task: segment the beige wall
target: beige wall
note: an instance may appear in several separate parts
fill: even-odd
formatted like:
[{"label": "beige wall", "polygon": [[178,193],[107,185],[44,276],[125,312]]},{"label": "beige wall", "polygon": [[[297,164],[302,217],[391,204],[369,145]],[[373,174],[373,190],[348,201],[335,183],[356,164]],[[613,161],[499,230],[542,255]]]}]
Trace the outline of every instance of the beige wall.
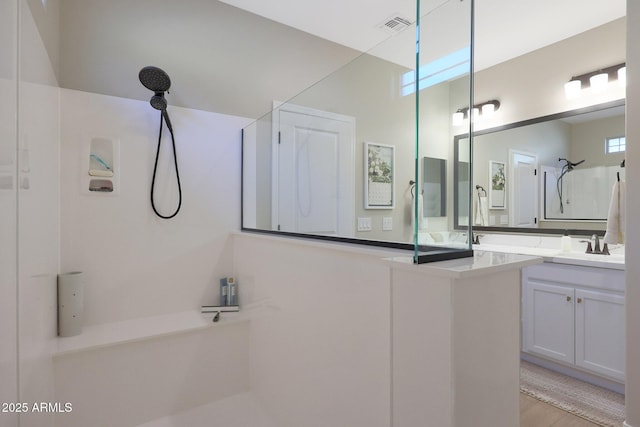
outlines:
[{"label": "beige wall", "polygon": [[[415,138],[415,95],[401,96],[399,80],[408,70],[403,67],[370,55],[364,54],[337,72],[288,101],[293,104],[354,117],[356,122],[355,169],[355,217],[369,217],[372,222],[372,231],[356,232],[354,236],[364,239],[403,242],[410,242],[412,238],[411,227],[411,199],[409,181],[414,180]],[[395,190],[396,204],[394,209],[364,209],[364,145],[365,141],[396,146]],[[449,85],[445,83],[421,92],[422,107],[421,114],[420,157],[428,156],[447,159],[449,155],[450,124],[448,111]],[[265,195],[270,196],[271,189],[265,186],[271,181],[270,116],[266,116],[264,120],[258,120],[259,142],[258,162],[260,166],[257,183],[263,189],[258,191],[258,228],[270,228],[270,203],[265,199]],[[393,221],[393,231],[382,231],[383,217],[391,217]]]},{"label": "beige wall", "polygon": [[625,136],[625,115],[615,117],[597,120],[585,123],[578,123],[571,126],[571,134],[570,159],[575,162],[586,158],[586,161],[583,167],[604,166],[618,166],[624,158],[625,153],[619,153],[605,154],[605,141],[607,137]]},{"label": "beige wall", "polygon": [[475,99],[479,102],[497,98],[502,104],[493,121],[479,125],[478,129],[534,118],[618,99],[624,96],[624,90],[614,91],[598,96],[585,96],[575,100],[569,100],[565,98],[563,85],[573,76],[620,63],[625,62],[625,38],[626,18],[621,18],[594,29],[478,72],[475,76]]},{"label": "beige wall", "polygon": [[150,93],[138,81],[138,72],[145,65],[156,65],[168,72],[172,80],[172,89],[167,99],[171,105],[254,118],[270,110],[272,100],[286,100],[327,75],[356,56],[358,52],[219,2],[208,0],[187,0],[178,2],[171,0],[62,0],[60,29],[60,84],[65,88],[149,101]]},{"label": "beige wall", "polygon": [[54,72],[55,76],[59,79],[60,62],[60,4],[61,0],[25,0],[29,8],[34,22],[37,27],[40,38],[41,39]]}]

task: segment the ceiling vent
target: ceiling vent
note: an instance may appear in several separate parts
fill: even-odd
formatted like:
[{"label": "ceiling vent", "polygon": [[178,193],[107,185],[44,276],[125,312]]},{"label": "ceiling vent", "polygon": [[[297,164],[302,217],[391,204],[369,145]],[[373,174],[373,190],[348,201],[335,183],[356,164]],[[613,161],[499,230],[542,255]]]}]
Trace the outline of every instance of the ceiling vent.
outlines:
[{"label": "ceiling vent", "polygon": [[395,14],[390,17],[382,23],[377,27],[387,32],[392,34],[396,34],[400,32],[412,24],[412,21],[406,18],[399,15],[399,14]]}]

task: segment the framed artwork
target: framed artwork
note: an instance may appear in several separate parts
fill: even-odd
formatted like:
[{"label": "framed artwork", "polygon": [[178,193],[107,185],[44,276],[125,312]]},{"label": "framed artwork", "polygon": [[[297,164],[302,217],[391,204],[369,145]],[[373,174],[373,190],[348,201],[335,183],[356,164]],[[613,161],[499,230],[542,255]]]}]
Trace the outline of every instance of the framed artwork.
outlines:
[{"label": "framed artwork", "polygon": [[395,171],[395,146],[366,142],[364,142],[364,209],[391,209],[395,207],[394,175]]},{"label": "framed artwork", "polygon": [[489,160],[489,209],[506,209],[506,177],[505,164],[504,162]]}]

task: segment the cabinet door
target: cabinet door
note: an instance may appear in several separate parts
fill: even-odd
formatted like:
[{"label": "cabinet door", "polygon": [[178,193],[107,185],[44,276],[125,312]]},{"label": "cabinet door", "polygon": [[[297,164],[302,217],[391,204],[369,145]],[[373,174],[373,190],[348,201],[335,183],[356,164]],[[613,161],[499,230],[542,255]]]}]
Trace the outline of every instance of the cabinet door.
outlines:
[{"label": "cabinet door", "polygon": [[575,293],[576,303],[576,342],[576,365],[624,382],[625,350],[625,335],[624,296],[605,292],[581,290],[577,289]]},{"label": "cabinet door", "polygon": [[544,284],[528,280],[523,283],[523,350],[529,352],[571,364],[574,364],[574,288],[560,285]]}]

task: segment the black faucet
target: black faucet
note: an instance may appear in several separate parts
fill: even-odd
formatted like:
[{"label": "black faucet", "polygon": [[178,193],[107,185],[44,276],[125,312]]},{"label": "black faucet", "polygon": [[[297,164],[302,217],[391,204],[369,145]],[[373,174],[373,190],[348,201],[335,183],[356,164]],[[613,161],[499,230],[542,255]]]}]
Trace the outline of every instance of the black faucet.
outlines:
[{"label": "black faucet", "polygon": [[601,254],[602,252],[600,248],[600,243],[599,238],[600,237],[595,234],[591,238],[595,240],[593,251],[594,254]]},{"label": "black faucet", "polygon": [[610,253],[608,249],[608,245],[609,244],[605,243],[601,251],[600,244],[600,238],[595,233],[592,237],[592,238],[595,242],[592,250],[591,240],[587,241],[587,248],[585,252],[586,253],[599,254],[606,255],[610,255]]}]

